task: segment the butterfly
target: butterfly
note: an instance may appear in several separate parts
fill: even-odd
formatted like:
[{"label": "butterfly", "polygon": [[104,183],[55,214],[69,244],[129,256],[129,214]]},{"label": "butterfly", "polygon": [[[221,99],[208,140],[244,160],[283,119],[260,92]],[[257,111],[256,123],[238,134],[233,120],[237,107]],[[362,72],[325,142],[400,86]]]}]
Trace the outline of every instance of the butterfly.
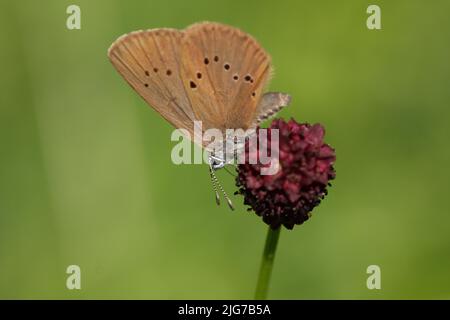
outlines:
[{"label": "butterfly", "polygon": [[[236,28],[222,24],[209,22],[200,22],[192,25],[183,30],[163,28],[135,31],[119,37],[109,48],[108,56],[112,64],[126,81],[151,107],[176,128],[188,130],[192,138],[195,134],[194,125],[201,120],[203,131],[213,128],[217,129],[225,134],[226,129],[241,129],[251,132],[263,121],[273,116],[290,103],[291,97],[287,94],[276,92],[263,93],[272,73],[271,58],[251,36]],[[218,149],[200,140],[209,153],[209,169],[217,203],[220,204],[218,189],[222,192],[232,210],[234,206],[217,179],[214,172],[229,163]],[[243,152],[241,146],[237,152]]]}]

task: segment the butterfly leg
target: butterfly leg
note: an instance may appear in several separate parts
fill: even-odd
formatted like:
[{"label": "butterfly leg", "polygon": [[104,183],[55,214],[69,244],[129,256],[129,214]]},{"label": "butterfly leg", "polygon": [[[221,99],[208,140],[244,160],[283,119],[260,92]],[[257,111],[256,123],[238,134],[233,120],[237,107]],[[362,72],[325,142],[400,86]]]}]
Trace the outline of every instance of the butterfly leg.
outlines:
[{"label": "butterfly leg", "polygon": [[234,177],[238,176],[237,175],[233,173],[225,166],[224,168],[226,172],[233,176]]}]

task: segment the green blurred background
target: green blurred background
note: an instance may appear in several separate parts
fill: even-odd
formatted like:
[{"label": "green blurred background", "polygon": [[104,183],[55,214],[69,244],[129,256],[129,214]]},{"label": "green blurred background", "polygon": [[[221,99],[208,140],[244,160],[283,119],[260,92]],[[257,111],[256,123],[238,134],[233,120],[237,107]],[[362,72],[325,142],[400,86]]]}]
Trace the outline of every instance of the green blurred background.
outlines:
[{"label": "green blurred background", "polygon": [[[176,166],[170,160],[172,127],[142,101],[113,69],[106,56],[107,48],[117,37],[132,30],[159,27],[181,28],[201,20],[219,21],[239,27],[256,37],[272,56],[276,72],[269,89],[290,92],[294,104],[280,113],[284,118],[292,117],[301,122],[322,122],[327,130],[326,141],[337,149],[337,177],[326,200],[313,213],[312,220],[281,235],[269,297],[277,299],[367,299],[450,298],[450,218],[447,201],[449,188],[450,44],[450,1],[260,1],[179,1],[1,0],[0,11],[0,268],[0,298],[134,298],[143,299],[252,298],[267,227],[252,213],[247,213],[240,198],[233,197],[237,211],[215,206],[206,165]],[[82,290],[66,290],[66,267],[72,264],[81,266]],[[366,29],[367,5],[378,4],[382,11],[382,31]],[[72,3],[81,6],[81,30],[66,30],[66,7]],[[366,289],[366,268],[373,263],[381,267],[382,290]],[[231,193],[235,190],[232,176],[219,172],[225,188]]]}]

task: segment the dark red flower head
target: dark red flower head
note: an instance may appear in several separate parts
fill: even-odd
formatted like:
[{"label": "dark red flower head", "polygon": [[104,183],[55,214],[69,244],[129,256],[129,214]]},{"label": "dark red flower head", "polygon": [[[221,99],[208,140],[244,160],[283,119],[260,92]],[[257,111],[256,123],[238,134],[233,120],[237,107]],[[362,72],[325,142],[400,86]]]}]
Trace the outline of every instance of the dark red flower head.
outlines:
[{"label": "dark red flower head", "polygon": [[[335,172],[333,166],[336,158],[334,149],[323,142],[324,128],[319,124],[299,124],[293,119],[288,122],[280,119],[273,121],[268,131],[267,138],[267,143],[263,143],[259,148],[268,146],[270,156],[271,138],[270,130],[279,128],[279,162],[276,163],[278,171],[272,175],[261,175],[261,169],[270,165],[251,164],[247,162],[238,166],[237,185],[239,189],[238,193],[244,195],[244,204],[249,205],[257,215],[262,217],[263,221],[275,229],[282,225],[291,230],[297,224],[301,224],[310,217],[312,209],[317,206],[327,193],[326,189],[330,180],[335,179]],[[247,160],[251,156],[251,152],[260,152],[256,150],[250,151],[247,142],[246,155]]]}]

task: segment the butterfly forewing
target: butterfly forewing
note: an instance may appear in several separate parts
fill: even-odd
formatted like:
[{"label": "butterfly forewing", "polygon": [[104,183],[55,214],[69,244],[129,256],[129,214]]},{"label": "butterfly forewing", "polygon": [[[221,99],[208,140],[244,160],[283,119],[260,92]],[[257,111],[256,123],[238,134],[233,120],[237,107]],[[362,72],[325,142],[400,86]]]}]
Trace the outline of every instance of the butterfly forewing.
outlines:
[{"label": "butterfly forewing", "polygon": [[177,128],[183,128],[192,133],[195,117],[190,102],[185,90],[180,74],[181,40],[184,34],[178,30],[168,29],[156,29],[152,30],[132,32],[118,39],[111,47],[109,51],[109,58],[118,71],[125,79],[156,111]]}]

